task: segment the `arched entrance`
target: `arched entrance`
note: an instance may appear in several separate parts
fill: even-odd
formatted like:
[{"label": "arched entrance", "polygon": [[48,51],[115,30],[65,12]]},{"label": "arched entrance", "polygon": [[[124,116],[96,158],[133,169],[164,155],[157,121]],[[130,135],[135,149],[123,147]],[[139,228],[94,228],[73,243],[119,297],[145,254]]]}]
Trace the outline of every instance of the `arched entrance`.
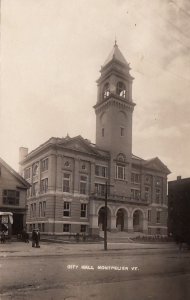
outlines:
[{"label": "arched entrance", "polygon": [[117,211],[116,218],[116,227],[118,231],[124,231],[125,227],[125,223],[127,222],[127,215],[125,210],[121,208]]},{"label": "arched entrance", "polygon": [[142,211],[138,210],[135,210],[133,214],[133,226],[134,232],[143,232],[143,215]]},{"label": "arched entrance", "polygon": [[[104,230],[105,222],[105,207],[101,207],[99,210],[98,215],[98,225],[100,230]],[[107,228],[109,231],[110,227],[111,221],[111,216],[109,208],[107,208]]]}]

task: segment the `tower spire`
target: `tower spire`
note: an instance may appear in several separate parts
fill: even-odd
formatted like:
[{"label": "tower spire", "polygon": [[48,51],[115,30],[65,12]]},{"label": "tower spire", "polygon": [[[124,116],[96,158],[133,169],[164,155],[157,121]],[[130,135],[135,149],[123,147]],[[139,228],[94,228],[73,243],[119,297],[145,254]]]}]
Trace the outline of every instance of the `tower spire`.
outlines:
[{"label": "tower spire", "polygon": [[115,41],[114,46],[118,46],[117,43],[117,38],[115,33]]}]

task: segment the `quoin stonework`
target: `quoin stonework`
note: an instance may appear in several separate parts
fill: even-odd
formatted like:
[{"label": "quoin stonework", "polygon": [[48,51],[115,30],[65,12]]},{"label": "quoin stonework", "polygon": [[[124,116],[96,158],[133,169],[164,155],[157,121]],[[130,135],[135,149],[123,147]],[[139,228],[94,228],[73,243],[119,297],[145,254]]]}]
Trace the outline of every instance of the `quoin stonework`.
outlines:
[{"label": "quoin stonework", "polygon": [[112,51],[101,68],[100,77],[97,81],[97,101],[94,107],[96,118],[96,144],[92,144],[89,140],[85,139],[81,136],[60,138],[53,137],[29,153],[27,148],[20,148],[20,172],[32,187],[28,190],[27,203],[28,207],[27,218],[27,228],[29,232],[36,227],[40,228],[41,232],[58,235],[84,232],[90,234],[97,234],[104,229],[106,182],[108,189],[107,228],[111,231],[142,232],[146,234],[167,234],[167,175],[171,172],[158,157],[147,160],[138,157],[132,154],[132,122],[135,105],[132,98],[132,88],[133,78],[130,74],[130,66],[115,43]]}]

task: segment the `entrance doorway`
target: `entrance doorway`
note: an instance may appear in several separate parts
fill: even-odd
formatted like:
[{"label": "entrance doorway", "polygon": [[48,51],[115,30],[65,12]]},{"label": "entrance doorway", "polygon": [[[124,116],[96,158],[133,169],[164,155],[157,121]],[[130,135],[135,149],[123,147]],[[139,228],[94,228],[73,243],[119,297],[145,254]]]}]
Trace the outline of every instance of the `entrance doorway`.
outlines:
[{"label": "entrance doorway", "polygon": [[16,235],[21,233],[23,229],[23,216],[25,215],[17,213],[13,213],[13,218],[12,233],[14,235]]},{"label": "entrance doorway", "polygon": [[118,230],[119,231],[123,231],[124,229],[125,217],[125,213],[123,209],[119,209],[117,212],[116,219],[116,226]]}]

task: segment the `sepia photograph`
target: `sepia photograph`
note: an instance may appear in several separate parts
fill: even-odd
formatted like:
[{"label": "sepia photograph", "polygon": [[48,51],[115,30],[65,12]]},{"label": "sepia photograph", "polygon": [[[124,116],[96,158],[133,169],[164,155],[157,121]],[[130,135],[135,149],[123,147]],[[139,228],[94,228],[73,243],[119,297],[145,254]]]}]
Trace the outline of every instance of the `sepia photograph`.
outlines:
[{"label": "sepia photograph", "polygon": [[190,300],[190,92],[190,0],[0,0],[0,221],[0,300],[9,300],[182,300]]}]

